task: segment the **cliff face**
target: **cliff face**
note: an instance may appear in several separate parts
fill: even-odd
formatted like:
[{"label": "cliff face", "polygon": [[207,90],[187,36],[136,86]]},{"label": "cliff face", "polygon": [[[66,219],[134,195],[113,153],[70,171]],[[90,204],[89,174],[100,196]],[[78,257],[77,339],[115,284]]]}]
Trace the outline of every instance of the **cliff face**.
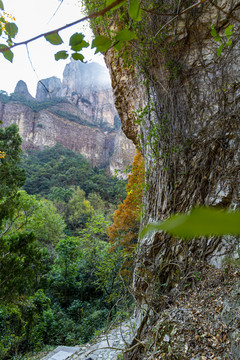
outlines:
[{"label": "cliff face", "polygon": [[116,161],[118,169],[123,169],[132,162],[135,147],[119,129],[119,122],[117,113],[114,106],[112,91],[109,76],[107,70],[99,64],[81,64],[72,62],[66,66],[63,77],[63,81],[55,77],[43,80],[38,83],[36,97],[36,101],[28,92],[26,84],[22,81],[17,84],[14,94],[10,97],[3,97],[0,101],[0,116],[4,127],[16,122],[23,140],[23,149],[32,148],[37,148],[41,149],[45,146],[53,146],[58,142],[64,146],[85,156],[93,166],[109,165],[113,174]]},{"label": "cliff face", "polygon": [[80,110],[90,118],[96,125],[100,126],[104,125],[114,129],[114,118],[118,116],[114,104],[110,78],[109,74],[106,68],[96,63],[84,64],[80,62],[72,61],[66,65],[63,75],[63,81],[55,77],[45,79],[38,83],[36,97],[37,101],[45,101],[54,97],[59,97],[67,99],[71,103],[75,105]]},{"label": "cliff face", "polygon": [[[124,133],[139,145],[145,158],[147,191],[144,196],[143,224],[165,219],[171,214],[177,212],[186,212],[194,206],[206,205],[235,208],[240,206],[239,191],[240,187],[239,164],[239,78],[239,3],[235,0],[222,0],[217,2],[201,1],[186,12],[184,2],[150,1],[142,1],[141,6],[149,11],[143,12],[138,35],[141,40],[127,50],[132,52],[132,62],[126,66],[126,59],[110,49],[105,56],[112,80],[116,106],[120,116]],[[162,234],[152,234],[139,241],[133,285],[135,301],[146,321],[148,313],[153,314],[164,306],[164,293],[172,289],[176,290],[185,284],[192,281],[193,274],[201,270],[207,262],[219,266],[224,253],[232,253],[237,243],[235,238],[225,238],[195,239],[187,242]],[[233,24],[233,35],[230,43],[226,45],[227,40],[226,31]],[[220,42],[214,41],[214,32],[210,33],[212,23],[221,38]],[[173,21],[171,14],[177,15],[181,11],[185,12]],[[97,23],[95,29],[105,35],[104,31]],[[114,25],[115,29],[122,26],[116,19]],[[139,338],[144,327],[142,322],[138,334]],[[135,355],[134,359],[140,359],[139,355]],[[220,44],[222,51],[219,57]],[[193,2],[188,3],[189,8]]]},{"label": "cliff face", "polygon": [[116,133],[112,133],[106,134],[97,127],[89,125],[82,125],[72,121],[67,120],[65,117],[56,115],[51,110],[47,109],[42,110],[36,113],[24,105],[10,103],[5,105],[1,115],[3,120],[4,126],[8,126],[13,123],[17,123],[21,135],[23,139],[23,149],[34,148],[42,149],[46,146],[52,147],[57,143],[61,143],[66,147],[74,151],[79,152],[87,158],[93,166],[105,165],[110,162],[110,158],[114,151],[114,145]]},{"label": "cliff face", "polygon": [[[222,0],[220,10],[212,4],[203,2],[179,17],[175,27],[170,26],[158,41],[150,43],[141,49],[142,53],[132,53],[138,66],[123,67],[124,59],[116,56],[114,50],[109,50],[105,57],[112,79],[116,105],[122,122],[125,134],[139,145],[145,157],[146,169],[146,180],[149,189],[145,194],[145,209],[143,222],[161,220],[176,212],[185,211],[197,205],[239,206],[239,104],[239,60],[238,31],[239,23],[226,15],[238,9],[237,1]],[[149,257],[150,266],[155,266],[155,257],[158,261],[168,262],[170,258],[185,260],[187,254],[187,267],[199,260],[210,259],[214,253],[222,244],[220,240],[198,242],[190,246],[179,243],[162,235],[154,235],[142,240],[138,255],[143,258]],[[153,0],[151,14],[143,19],[142,32],[146,37],[154,36],[164,23],[163,17],[155,15],[157,4]],[[143,276],[135,279],[136,295],[139,289],[139,301],[142,302],[143,290],[146,301],[153,282],[140,281]],[[213,23],[223,38],[222,54],[218,57],[217,52],[219,45],[210,34]],[[224,43],[224,32],[231,23],[236,27],[230,47]],[[178,280],[168,267],[170,272],[158,273],[171,288]],[[165,12],[175,10],[172,4],[164,8]],[[154,246],[154,255],[150,248]],[[140,270],[145,273],[144,267]]]}]

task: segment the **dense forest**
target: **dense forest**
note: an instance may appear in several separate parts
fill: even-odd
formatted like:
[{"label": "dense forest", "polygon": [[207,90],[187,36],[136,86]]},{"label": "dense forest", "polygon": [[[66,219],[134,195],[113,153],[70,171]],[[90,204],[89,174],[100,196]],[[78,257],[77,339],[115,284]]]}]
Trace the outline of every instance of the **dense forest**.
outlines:
[{"label": "dense forest", "polygon": [[[59,145],[40,151],[34,150],[23,154],[21,150],[21,139],[16,125],[12,125],[4,129],[0,129],[0,148],[1,152],[0,167],[1,208],[0,213],[0,258],[1,262],[0,283],[0,359],[23,359],[26,353],[39,350],[48,345],[73,345],[82,343],[88,340],[110,320],[117,316],[124,305],[131,306],[132,299],[126,289],[129,283],[132,264],[132,251],[135,245],[139,224],[139,197],[142,187],[138,167],[140,153],[136,158],[126,191],[126,181],[110,177],[104,169],[92,168],[82,155],[73,152]],[[127,252],[123,245],[131,228],[133,234]],[[127,213],[123,200],[128,203],[132,203],[131,214]],[[139,181],[140,185],[136,188],[135,176]],[[116,223],[117,218],[123,219]],[[107,237],[107,230],[111,240]],[[119,205],[118,211],[113,214]]]}]

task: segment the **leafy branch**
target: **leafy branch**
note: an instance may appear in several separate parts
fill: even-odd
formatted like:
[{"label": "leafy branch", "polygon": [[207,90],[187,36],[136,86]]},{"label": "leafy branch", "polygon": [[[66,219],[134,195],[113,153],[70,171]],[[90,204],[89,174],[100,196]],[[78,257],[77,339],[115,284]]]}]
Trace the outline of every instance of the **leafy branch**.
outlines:
[{"label": "leafy branch", "polygon": [[[126,1],[124,0],[115,0],[103,9],[99,11],[90,14],[82,18],[70,23],[51,31],[43,33],[18,43],[13,43],[11,40],[16,36],[17,32],[17,28],[16,24],[10,22],[11,28],[15,27],[15,32],[9,30],[8,34],[10,39],[10,45],[8,46],[4,44],[0,44],[0,53],[8,53],[8,56],[5,56],[8,60],[12,62],[13,58],[13,54],[10,50],[16,47],[23,45],[27,45],[31,42],[35,41],[40,38],[45,37],[45,39],[54,45],[58,45],[63,42],[61,38],[58,34],[59,32],[84,21],[93,19],[102,16],[109,11],[115,8],[116,6],[121,5]],[[0,9],[4,10],[3,9],[3,5],[2,0],[0,4]]]},{"label": "leafy branch", "polygon": [[[125,4],[127,0],[106,0],[106,5],[104,9],[92,13],[82,18],[51,31],[46,32],[18,43],[14,43],[12,39],[14,39],[19,29],[15,23],[5,21],[3,17],[1,17],[4,24],[3,30],[8,37],[7,44],[0,44],[0,53],[3,53],[4,57],[11,62],[13,61],[13,54],[11,50],[17,46],[26,45],[43,37],[53,45],[59,45],[63,43],[63,41],[59,34],[59,32],[84,21],[94,19],[102,16],[108,12],[117,9]],[[124,43],[137,39],[137,34],[127,28],[116,33],[113,38],[101,35],[100,36],[96,36],[92,42],[92,48],[96,48],[96,53],[101,52],[105,52],[112,48],[119,50],[123,47]],[[69,44],[74,52],[72,55],[72,59],[83,61],[85,57],[79,52],[84,48],[89,46],[89,43],[84,40],[84,35],[80,33],[77,33],[71,36]],[[144,8],[141,9],[140,4],[140,0],[130,0],[128,6],[128,14],[133,21],[141,21],[141,11],[151,12],[155,12]],[[198,0],[198,2],[181,11],[180,11],[162,26],[153,37],[156,38],[159,33],[176,19],[180,16],[188,12],[194,8],[208,1],[209,0]],[[67,59],[69,55],[66,50],[61,50],[55,54],[55,60]],[[240,22],[240,20],[231,14],[228,14],[211,0],[210,3],[234,19]],[[3,10],[4,8],[2,0],[0,0],[0,9]],[[0,23],[0,36],[2,33],[2,28]],[[172,14],[157,14],[160,15],[174,15]]]}]

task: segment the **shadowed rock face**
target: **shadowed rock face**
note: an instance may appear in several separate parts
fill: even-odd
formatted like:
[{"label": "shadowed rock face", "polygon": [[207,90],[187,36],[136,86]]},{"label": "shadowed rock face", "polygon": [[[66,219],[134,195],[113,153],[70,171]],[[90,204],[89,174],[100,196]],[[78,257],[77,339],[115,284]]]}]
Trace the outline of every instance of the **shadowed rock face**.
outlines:
[{"label": "shadowed rock face", "polygon": [[38,82],[36,96],[36,100],[41,101],[45,101],[54,97],[62,97],[62,84],[60,79],[54,76],[54,77],[49,78],[42,80]]},{"label": "shadowed rock face", "polygon": [[93,166],[109,166],[111,160],[110,172],[114,174],[114,168],[123,169],[131,163],[135,152],[135,145],[124,135],[116,124],[118,117],[114,104],[109,75],[105,67],[98,64],[84,64],[73,61],[66,66],[63,77],[63,81],[56,77],[41,80],[37,87],[36,100],[29,93],[26,84],[22,81],[18,82],[13,96],[7,101],[0,103],[0,115],[4,127],[16,122],[23,140],[23,149],[34,148],[43,149],[45,145],[51,147],[59,142],[64,146],[85,156]]},{"label": "shadowed rock face", "polygon": [[[233,209],[239,208],[240,172],[239,164],[240,154],[239,87],[240,72],[239,61],[239,4],[238,0],[201,1],[197,2],[142,0],[141,7],[149,10],[139,27],[142,35],[141,40],[132,47],[133,58],[131,66],[124,66],[124,59],[112,49],[107,52],[105,58],[111,74],[116,107],[122,122],[122,128],[125,134],[136,143],[140,141],[146,169],[146,189],[144,196],[143,224],[166,219],[175,212],[187,212],[194,206],[214,206]],[[139,315],[138,335],[132,349],[142,340],[138,353],[136,349],[126,355],[125,359],[148,359],[160,356],[155,350],[161,348],[161,342],[155,342],[154,353],[144,356],[141,352],[149,349],[145,344],[153,344],[156,332],[164,334],[164,326],[171,335],[169,344],[174,343],[171,330],[165,325],[166,315],[164,310],[164,322],[154,330],[151,323],[161,310],[172,306],[165,299],[165,294],[171,290],[184,289],[194,281],[193,275],[207,267],[208,263],[221,266],[224,255],[228,254],[232,256],[239,245],[238,239],[231,237],[218,238],[214,237],[193,239],[187,242],[164,233],[151,233],[139,240],[136,253],[132,290],[136,303],[136,311]],[[239,359],[239,330],[236,326],[230,330],[236,334],[235,339],[231,339],[231,351],[221,354],[220,358]],[[218,57],[219,45],[210,33],[212,23],[222,37],[222,54]],[[191,4],[198,4],[173,22],[171,14],[177,14],[187,8]],[[232,27],[234,31],[229,47],[224,41],[226,30]],[[111,17],[112,29],[122,29],[117,17]],[[148,342],[144,337],[144,332],[147,327],[151,331],[152,339]],[[191,349],[191,336],[182,345]],[[134,120],[137,113],[141,114],[139,127]],[[100,34],[105,35],[105,30],[94,24]],[[193,359],[193,354],[185,353],[184,357],[179,358]],[[176,355],[169,345],[165,353]]]},{"label": "shadowed rock face", "polygon": [[[167,28],[164,39],[150,43],[136,53],[132,50],[134,59],[131,67],[123,66],[124,60],[110,48],[105,57],[111,75],[116,107],[120,116],[124,133],[136,143],[140,139],[142,151],[145,159],[147,190],[144,194],[144,224],[165,219],[175,212],[186,212],[194,206],[214,206],[235,208],[240,206],[239,197],[240,182],[239,171],[239,78],[239,21],[226,15],[233,12],[239,19],[239,5],[237,1],[219,0],[218,4],[224,11],[208,1],[190,11],[184,16],[178,18],[177,22]],[[221,239],[217,238],[194,240],[187,243],[164,234],[148,234],[139,242],[134,281],[134,296],[139,306],[147,304],[151,311],[159,306],[159,299],[164,289],[170,289],[178,284],[198,267],[206,262],[214,263],[222,252],[231,252],[236,243],[233,239]],[[155,15],[153,11],[143,23],[141,30],[146,39],[155,38],[169,18]],[[218,28],[222,37],[229,26],[233,26],[234,31],[231,46],[223,45],[221,57],[217,55],[218,45],[211,35],[211,24]],[[177,13],[174,2],[162,2],[164,11],[169,14],[172,5]],[[138,127],[135,120],[136,111],[141,111],[142,121]],[[159,2],[151,2],[157,8]],[[151,5],[145,1],[140,4]],[[186,6],[181,2],[182,10]]]}]

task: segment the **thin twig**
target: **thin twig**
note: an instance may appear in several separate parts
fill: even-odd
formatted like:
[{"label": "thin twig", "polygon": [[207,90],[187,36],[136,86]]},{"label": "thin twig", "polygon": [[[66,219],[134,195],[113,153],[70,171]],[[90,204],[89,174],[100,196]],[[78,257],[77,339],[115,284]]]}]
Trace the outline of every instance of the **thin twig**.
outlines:
[{"label": "thin twig", "polygon": [[152,9],[141,8],[141,10],[155,15],[162,16],[172,16],[175,14],[171,13],[159,13],[155,11]]},{"label": "thin twig", "polygon": [[227,12],[220,7],[216,4],[213,2],[215,1],[209,0],[211,4],[217,8],[218,10],[222,12],[226,15],[230,17],[238,22],[240,22],[240,19],[238,18],[234,15],[231,15],[233,14]]},{"label": "thin twig", "polygon": [[[177,10],[177,15],[179,15],[180,10],[181,0],[179,0]],[[175,24],[174,35],[176,35],[177,21]]]},{"label": "thin twig", "polygon": [[121,351],[125,353],[132,351],[134,349],[140,345],[142,345],[144,348],[145,346],[146,345],[138,340],[138,343],[127,349],[123,348],[111,347],[103,347],[94,349],[87,353],[86,356],[88,356],[92,353],[99,350],[109,349],[112,350]]},{"label": "thin twig", "polygon": [[42,79],[41,81],[34,67],[31,59],[29,50],[28,45],[27,43],[26,46],[26,47],[28,59],[30,63],[30,65],[38,80],[45,89],[49,94],[50,98],[51,96],[51,94],[49,90],[43,82]]},{"label": "thin twig", "polygon": [[0,53],[2,53],[11,49],[18,46],[25,45],[36,40],[45,36],[47,36],[54,33],[57,33],[68,28],[81,22],[99,17],[103,15],[113,8],[121,3],[126,0],[117,0],[112,3],[112,4],[97,12],[95,12],[91,14],[73,22],[65,25],[54,30],[44,33],[38,35],[34,37],[24,41],[17,43],[12,44],[14,45],[8,46],[6,44],[6,48],[0,49]]},{"label": "thin twig", "polygon": [[57,8],[49,20],[47,24],[49,24],[54,17],[57,13],[63,3],[64,0],[61,0],[61,1]]},{"label": "thin twig", "polygon": [[155,39],[157,35],[173,21],[180,16],[194,8],[206,2],[208,0],[200,0],[199,2],[192,5],[181,12],[172,18],[164,25],[163,25],[155,35],[154,38]]}]

